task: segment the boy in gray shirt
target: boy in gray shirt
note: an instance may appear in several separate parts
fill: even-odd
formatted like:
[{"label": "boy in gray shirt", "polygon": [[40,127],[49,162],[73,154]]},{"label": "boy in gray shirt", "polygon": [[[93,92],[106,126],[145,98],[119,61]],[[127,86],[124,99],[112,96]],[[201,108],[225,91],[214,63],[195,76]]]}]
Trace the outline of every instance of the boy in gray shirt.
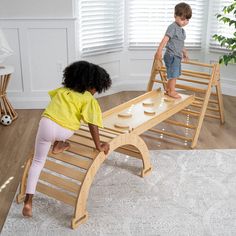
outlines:
[{"label": "boy in gray shirt", "polygon": [[187,52],[184,46],[184,41],[186,37],[185,31],[182,27],[186,26],[189,22],[192,15],[192,11],[190,6],[183,2],[175,5],[175,20],[167,29],[165,35],[162,40],[156,52],[155,59],[162,60],[162,51],[165,45],[166,47],[166,51],[164,55],[164,60],[166,68],[167,74],[167,79],[168,79],[166,87],[166,94],[171,97],[176,98],[182,97],[175,91],[176,79],[180,76],[181,72],[181,64],[182,56],[186,60],[188,60]]}]

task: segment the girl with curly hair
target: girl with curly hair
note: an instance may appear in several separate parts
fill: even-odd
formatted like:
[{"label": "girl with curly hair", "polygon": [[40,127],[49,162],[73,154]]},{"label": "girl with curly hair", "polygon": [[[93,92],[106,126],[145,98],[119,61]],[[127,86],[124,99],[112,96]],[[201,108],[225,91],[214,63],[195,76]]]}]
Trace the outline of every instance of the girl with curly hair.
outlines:
[{"label": "girl with curly hair", "polygon": [[100,107],[97,101],[93,96],[96,92],[100,93],[107,90],[111,85],[111,80],[109,74],[104,69],[97,65],[84,61],[79,61],[73,63],[65,68],[63,76],[64,77],[63,86],[49,92],[51,99],[49,104],[43,113],[40,121],[35,143],[35,150],[33,160],[28,175],[26,191],[26,195],[22,212],[23,216],[32,216],[32,200],[41,171],[44,165],[51,145],[53,144],[52,152],[55,154],[62,152],[70,147],[69,143],[65,141],[72,136],[80,127],[81,120],[87,123],[96,148],[99,151],[103,151],[106,155],[109,150],[109,144],[100,142],[98,127],[102,127],[102,115]]}]

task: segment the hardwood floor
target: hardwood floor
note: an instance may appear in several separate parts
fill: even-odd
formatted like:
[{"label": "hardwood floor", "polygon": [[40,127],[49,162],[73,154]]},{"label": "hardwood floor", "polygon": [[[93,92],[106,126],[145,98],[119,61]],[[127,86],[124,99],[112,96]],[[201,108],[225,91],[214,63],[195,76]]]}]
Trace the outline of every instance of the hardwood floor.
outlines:
[{"label": "hardwood floor", "polygon": [[[11,204],[16,192],[22,172],[24,163],[32,151],[34,146],[34,141],[41,114],[43,110],[17,110],[19,116],[17,120],[13,122],[10,126],[6,126],[0,125],[0,231],[1,231],[9,210]],[[204,121],[199,140],[196,149],[227,149],[236,148],[236,97],[228,96],[224,95],[223,100],[224,98],[225,117],[226,121],[222,126],[218,120],[206,119]],[[190,149],[181,142],[164,142],[161,136],[153,135],[146,131],[142,136],[150,149]],[[143,93],[144,92],[122,92],[104,97],[98,99],[103,111],[118,105],[135,97]],[[166,124],[161,124],[160,127],[165,129],[169,128]]]}]

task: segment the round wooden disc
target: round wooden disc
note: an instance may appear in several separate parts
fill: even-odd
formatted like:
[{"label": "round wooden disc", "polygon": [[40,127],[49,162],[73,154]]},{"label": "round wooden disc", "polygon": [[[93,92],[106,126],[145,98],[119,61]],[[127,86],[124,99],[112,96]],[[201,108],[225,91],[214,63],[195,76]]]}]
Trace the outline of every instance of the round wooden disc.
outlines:
[{"label": "round wooden disc", "polygon": [[119,112],[118,117],[124,118],[128,118],[132,117],[132,113],[130,112],[122,112],[124,113],[120,113]]},{"label": "round wooden disc", "polygon": [[164,101],[167,102],[174,102],[175,100],[171,98],[164,98]]},{"label": "round wooden disc", "polygon": [[148,101],[143,101],[142,105],[143,103],[143,106],[154,106],[154,102],[152,101],[150,101],[146,100]]},{"label": "round wooden disc", "polygon": [[125,129],[129,129],[129,125],[120,123],[116,123],[113,125],[117,128]]},{"label": "round wooden disc", "polygon": [[155,115],[157,113],[153,110],[144,110],[144,114],[149,115]]}]

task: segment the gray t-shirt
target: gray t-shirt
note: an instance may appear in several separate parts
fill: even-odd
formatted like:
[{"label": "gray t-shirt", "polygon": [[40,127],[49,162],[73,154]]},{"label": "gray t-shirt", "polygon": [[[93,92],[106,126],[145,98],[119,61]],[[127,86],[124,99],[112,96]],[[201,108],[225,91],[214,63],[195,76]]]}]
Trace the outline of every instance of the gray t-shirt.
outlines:
[{"label": "gray t-shirt", "polygon": [[184,45],[184,41],[186,37],[186,35],[184,29],[181,27],[175,22],[174,22],[170,25],[169,25],[166,31],[165,35],[169,37],[169,40],[166,46],[166,52],[182,58],[182,52]]}]

